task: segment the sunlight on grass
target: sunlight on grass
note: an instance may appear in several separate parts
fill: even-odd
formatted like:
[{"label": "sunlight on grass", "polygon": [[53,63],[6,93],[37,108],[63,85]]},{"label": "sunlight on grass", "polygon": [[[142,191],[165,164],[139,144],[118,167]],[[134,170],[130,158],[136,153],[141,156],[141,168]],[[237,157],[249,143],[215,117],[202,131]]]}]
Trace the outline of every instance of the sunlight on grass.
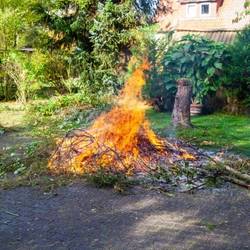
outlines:
[{"label": "sunlight on grass", "polygon": [[[192,129],[188,129],[176,131],[178,137],[189,141],[200,146],[217,149],[218,148],[226,148],[238,153],[248,156],[250,156],[250,118],[245,116],[236,116],[224,114],[213,114],[211,115],[192,117],[192,122],[195,127]],[[148,112],[148,116],[151,122],[152,126],[156,131],[161,132],[169,126],[171,118],[171,115],[166,113],[159,113],[151,110]]]}]

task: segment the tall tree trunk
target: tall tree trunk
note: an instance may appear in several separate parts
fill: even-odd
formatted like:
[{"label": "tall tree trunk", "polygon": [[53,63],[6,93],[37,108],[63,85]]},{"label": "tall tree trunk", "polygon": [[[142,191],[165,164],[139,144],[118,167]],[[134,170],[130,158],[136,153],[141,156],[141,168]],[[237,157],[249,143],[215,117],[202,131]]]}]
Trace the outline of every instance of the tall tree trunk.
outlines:
[{"label": "tall tree trunk", "polygon": [[190,118],[190,109],[192,93],[192,87],[191,83],[188,79],[184,78],[177,80],[177,92],[175,98],[174,108],[172,114],[172,123],[174,127],[182,127],[187,128],[192,126]]}]

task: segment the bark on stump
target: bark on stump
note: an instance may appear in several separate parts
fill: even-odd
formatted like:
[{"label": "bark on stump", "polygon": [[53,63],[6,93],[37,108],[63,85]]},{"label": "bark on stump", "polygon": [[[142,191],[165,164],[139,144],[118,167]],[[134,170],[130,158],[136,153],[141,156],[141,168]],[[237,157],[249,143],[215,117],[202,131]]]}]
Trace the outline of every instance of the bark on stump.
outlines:
[{"label": "bark on stump", "polygon": [[189,80],[184,78],[182,79],[177,80],[177,92],[175,98],[174,108],[172,114],[172,125],[175,127],[182,127],[187,128],[192,126],[190,118],[190,109],[192,93],[192,86]]}]

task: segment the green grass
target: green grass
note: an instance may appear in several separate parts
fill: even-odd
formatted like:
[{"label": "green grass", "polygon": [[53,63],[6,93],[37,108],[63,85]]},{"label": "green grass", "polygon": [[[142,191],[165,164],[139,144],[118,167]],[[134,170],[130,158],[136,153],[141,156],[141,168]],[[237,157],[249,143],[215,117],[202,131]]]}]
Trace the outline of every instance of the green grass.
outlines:
[{"label": "green grass", "polygon": [[[250,156],[250,117],[242,116],[236,116],[217,113],[219,114],[206,115],[202,116],[192,117],[192,123],[195,127],[190,129],[178,130],[175,135],[179,138],[186,140],[190,142],[199,146],[214,149],[227,149],[232,151],[246,156]],[[151,122],[153,129],[159,133],[169,133],[170,130],[166,129],[169,127],[171,118],[170,114],[164,113],[159,113],[152,110],[148,112],[148,116]]]}]

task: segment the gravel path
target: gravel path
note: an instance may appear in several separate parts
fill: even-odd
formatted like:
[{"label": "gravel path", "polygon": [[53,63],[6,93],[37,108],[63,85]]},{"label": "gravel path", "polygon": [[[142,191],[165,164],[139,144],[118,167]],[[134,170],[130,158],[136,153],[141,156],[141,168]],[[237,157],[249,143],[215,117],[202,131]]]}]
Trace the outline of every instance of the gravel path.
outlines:
[{"label": "gravel path", "polygon": [[207,190],[192,194],[177,194],[173,197],[136,187],[130,195],[118,194],[109,189],[98,189],[82,183],[77,183],[70,186],[63,187],[56,190],[56,194],[45,194],[37,188],[21,188],[0,191],[0,250],[7,250],[54,249],[67,250],[110,249],[124,250],[133,249],[171,249],[238,250],[250,249],[250,225],[249,220],[250,216],[250,196],[248,191],[233,187],[225,189]]}]

